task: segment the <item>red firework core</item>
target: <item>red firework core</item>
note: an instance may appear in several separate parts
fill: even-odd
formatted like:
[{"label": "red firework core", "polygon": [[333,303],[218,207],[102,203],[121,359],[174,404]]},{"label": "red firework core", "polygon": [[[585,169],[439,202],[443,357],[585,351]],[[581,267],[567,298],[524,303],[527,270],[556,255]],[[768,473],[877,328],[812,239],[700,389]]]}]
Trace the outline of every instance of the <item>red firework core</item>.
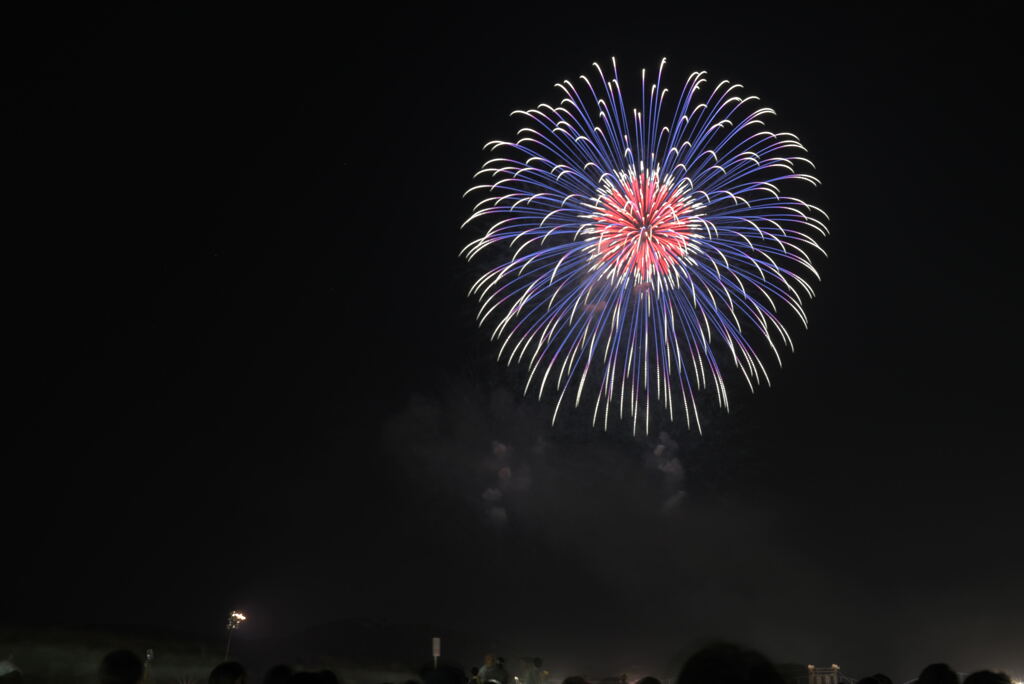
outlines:
[{"label": "red firework core", "polygon": [[692,212],[689,199],[677,185],[661,182],[656,174],[642,174],[621,179],[614,189],[603,193],[596,200],[596,211],[591,217],[594,221],[594,230],[598,236],[596,258],[611,268],[616,275],[627,274],[642,282],[648,282],[656,276],[668,274],[674,265],[686,257],[688,240],[692,231],[689,222]]}]

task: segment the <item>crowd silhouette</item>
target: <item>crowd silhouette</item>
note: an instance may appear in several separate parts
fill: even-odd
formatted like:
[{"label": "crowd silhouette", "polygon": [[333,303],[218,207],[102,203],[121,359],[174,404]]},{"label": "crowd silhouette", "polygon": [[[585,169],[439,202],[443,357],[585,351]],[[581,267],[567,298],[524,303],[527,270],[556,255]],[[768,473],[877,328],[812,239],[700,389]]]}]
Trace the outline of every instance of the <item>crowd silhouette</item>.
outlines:
[{"label": "crowd silhouette", "polygon": [[[681,668],[673,684],[790,684],[770,660],[756,651],[733,644],[721,643],[706,647],[693,654]],[[417,678],[399,684],[555,684],[547,681],[547,673],[540,658],[527,659],[522,678],[511,675],[502,657],[487,653],[481,666],[471,668],[468,673],[461,668],[447,664],[423,668]],[[103,657],[97,671],[96,684],[148,684],[149,677],[144,660],[131,650],[115,650]],[[917,684],[1014,684],[1006,673],[987,670],[977,671],[961,679],[957,672],[945,663],[935,663],[925,667],[913,682]],[[341,678],[331,670],[307,671],[280,663],[268,669],[263,675],[262,684],[345,684]],[[208,677],[208,684],[250,684],[248,672],[240,662],[226,661],[213,668]],[[24,684],[24,673],[10,660],[0,661],[0,684]],[[856,684],[894,684],[891,678],[880,672],[858,680]],[[561,684],[592,684],[584,676],[574,675],[563,679]],[[647,676],[638,680],[633,684],[663,684],[658,678]],[[617,682],[629,684],[624,674]]]}]

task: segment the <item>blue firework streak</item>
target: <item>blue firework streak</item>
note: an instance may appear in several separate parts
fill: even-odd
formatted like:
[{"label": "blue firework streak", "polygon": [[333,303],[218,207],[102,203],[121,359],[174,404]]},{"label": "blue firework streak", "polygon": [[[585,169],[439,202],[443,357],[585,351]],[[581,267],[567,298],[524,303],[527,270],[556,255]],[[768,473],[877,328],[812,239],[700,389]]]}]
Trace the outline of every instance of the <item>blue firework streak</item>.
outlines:
[{"label": "blue firework streak", "polygon": [[527,391],[553,389],[557,395],[553,421],[567,400],[578,407],[586,394],[596,392],[592,419],[606,428],[612,413],[649,429],[652,400],[665,406],[671,419],[679,410],[700,429],[695,392],[712,387],[720,405],[729,410],[723,363],[736,367],[751,390],[769,376],[754,343],[781,363],[779,348],[793,343],[781,319],[787,308],[806,326],[803,300],[814,295],[809,279],[818,277],[810,255],[823,252],[815,239],[827,235],[825,212],[781,190],[799,180],[817,186],[818,181],[800,168],[813,167],[795,134],[769,131],[762,120],[773,112],[726,80],[711,88],[703,73],[691,73],[673,107],[662,82],[664,59],[653,83],[641,72],[641,108],[627,111],[614,58],[611,79],[595,64],[598,78],[555,84],[563,96],[560,103],[512,113],[526,120],[515,141],[491,141],[484,147],[496,155],[476,175],[484,181],[466,193],[485,193],[464,225],[487,223],[486,232],[462,249],[468,260],[491,248],[502,260],[478,279],[469,293],[480,299],[479,323],[493,326],[493,339],[500,341],[499,359],[528,365]]}]

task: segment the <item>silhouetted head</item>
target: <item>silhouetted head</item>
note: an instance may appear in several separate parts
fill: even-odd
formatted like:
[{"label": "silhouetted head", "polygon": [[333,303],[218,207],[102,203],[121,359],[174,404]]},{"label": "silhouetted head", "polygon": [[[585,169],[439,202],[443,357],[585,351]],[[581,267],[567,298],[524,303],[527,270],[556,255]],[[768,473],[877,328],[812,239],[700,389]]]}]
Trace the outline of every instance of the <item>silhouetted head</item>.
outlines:
[{"label": "silhouetted head", "polygon": [[287,684],[294,673],[293,669],[289,665],[283,664],[272,666],[265,674],[263,680],[263,684]]},{"label": "silhouetted head", "polygon": [[956,672],[945,663],[935,663],[924,668],[919,675],[917,681],[918,684],[959,684],[959,677]]},{"label": "silhouetted head", "polygon": [[462,668],[451,665],[442,664],[435,668],[431,666],[427,667],[420,671],[421,680],[426,684],[466,684],[467,679]]},{"label": "silhouetted head", "polygon": [[217,665],[211,672],[209,676],[209,684],[245,684],[246,680],[246,672],[244,668],[239,662],[229,661]]},{"label": "silhouetted head", "polygon": [[541,668],[543,665],[543,659],[539,657],[535,657],[534,659],[533,657],[533,665],[538,668]]},{"label": "silhouetted head", "polygon": [[479,673],[479,667],[475,666],[471,668],[471,675],[476,677]]},{"label": "silhouetted head", "polygon": [[762,654],[731,644],[718,644],[703,649],[694,654],[684,665],[678,676],[676,684],[784,684],[784,680],[772,664]]},{"label": "silhouetted head", "polygon": [[883,682],[879,681],[875,675],[865,677],[858,680],[855,684],[883,684]]},{"label": "silhouetted head", "polygon": [[654,677],[650,676],[646,676],[639,680],[637,684],[661,684],[660,680]]},{"label": "silhouetted head", "polygon": [[564,679],[562,684],[588,684],[585,679],[581,676],[571,676]]},{"label": "silhouetted head", "polygon": [[295,672],[289,680],[287,684],[319,684],[318,673],[310,672]]},{"label": "silhouetted head", "polygon": [[966,677],[963,684],[1011,684],[1011,679],[1004,673],[985,670],[973,673]]},{"label": "silhouetted head", "polygon": [[128,650],[119,650],[108,653],[101,662],[99,669],[99,684],[137,684],[142,681],[144,673],[144,667],[142,659],[133,652]]},{"label": "silhouetted head", "polygon": [[892,679],[885,675],[881,673],[877,673],[873,675],[872,674],[872,678],[880,684],[893,684]]},{"label": "silhouetted head", "polygon": [[318,684],[341,684],[337,675],[332,671],[327,668],[316,673]]}]

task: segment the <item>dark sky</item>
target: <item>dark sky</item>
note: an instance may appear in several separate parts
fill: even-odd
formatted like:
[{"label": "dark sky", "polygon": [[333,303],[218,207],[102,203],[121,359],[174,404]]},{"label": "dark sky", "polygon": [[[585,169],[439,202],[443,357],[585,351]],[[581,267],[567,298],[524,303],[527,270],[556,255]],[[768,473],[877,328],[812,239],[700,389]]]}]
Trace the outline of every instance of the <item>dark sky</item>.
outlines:
[{"label": "dark sky", "polygon": [[[782,661],[840,663],[856,675],[882,670],[904,679],[938,658],[964,671],[984,666],[1024,670],[1024,555],[1019,434],[1018,119],[1008,17],[977,3],[956,12],[849,9],[622,5],[573,11],[505,4],[457,12],[432,6],[409,11],[371,2],[370,15],[157,9],[9,15],[3,22],[5,297],[10,429],[2,473],[5,560],[0,622],[143,624],[215,632],[231,607],[249,611],[252,636],[360,616],[400,623],[428,622],[492,636],[496,644],[591,668],[658,667],[703,638],[741,640]],[[509,111],[556,98],[554,84],[614,55],[628,78],[667,56],[670,85],[697,69],[742,83],[780,113],[774,126],[799,133],[825,184],[808,197],[832,216],[822,285],[772,387],[750,396],[736,387],[729,415],[705,402],[705,434],[659,423],[648,437],[592,430],[583,414],[548,425],[552,405],[520,397],[521,373],[501,367],[466,295],[475,271],[457,258],[471,202],[460,197],[484,159],[483,142],[515,133]],[[680,477],[652,467],[654,451],[678,461]],[[501,515],[487,499],[508,467]]]}]

